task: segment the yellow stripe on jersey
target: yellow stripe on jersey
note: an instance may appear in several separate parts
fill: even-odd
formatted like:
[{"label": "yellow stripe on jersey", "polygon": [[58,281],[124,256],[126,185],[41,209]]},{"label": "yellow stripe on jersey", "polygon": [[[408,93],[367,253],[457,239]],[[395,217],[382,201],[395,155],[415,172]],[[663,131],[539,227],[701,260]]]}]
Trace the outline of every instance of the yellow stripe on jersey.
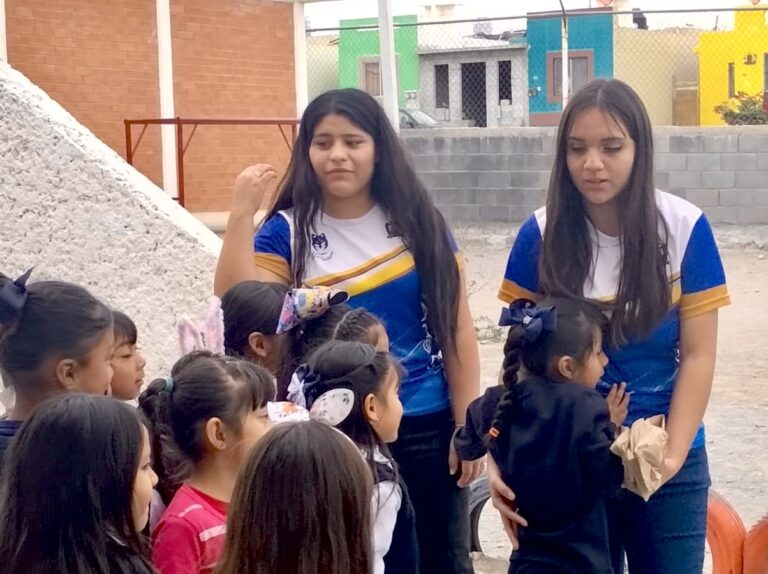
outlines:
[{"label": "yellow stripe on jersey", "polygon": [[292,277],[290,268],[286,260],[278,255],[263,253],[257,253],[254,255],[255,265],[258,267],[264,269],[273,273],[284,279],[288,283],[292,283]]},{"label": "yellow stripe on jersey", "polygon": [[[356,281],[351,279],[341,284],[335,284],[336,288],[342,289],[348,293],[351,297],[370,291],[399,278],[411,271],[416,267],[412,255],[408,254],[387,266]],[[313,280],[307,283],[311,286],[320,285],[326,285]]]},{"label": "yellow stripe on jersey", "polygon": [[671,283],[670,288],[671,302],[672,306],[678,304],[681,298],[681,284],[679,280],[677,280]]},{"label": "yellow stripe on jersey", "polygon": [[[523,298],[534,300],[538,300],[541,296],[522,287],[510,280],[504,279],[502,286],[498,294],[498,298],[506,303],[510,303],[516,299]],[[673,306],[679,302],[681,298],[680,273],[675,273],[670,279],[670,301]],[[615,301],[615,296],[598,297],[591,300],[604,304],[608,304]]]},{"label": "yellow stripe on jersey", "polygon": [[459,272],[463,272],[465,269],[465,261],[461,252],[456,252],[455,257],[456,257],[457,265]]},{"label": "yellow stripe on jersey", "polygon": [[514,300],[522,298],[529,299],[535,301],[539,299],[540,295],[530,291],[508,279],[504,279],[502,286],[498,294],[499,299],[507,303],[512,303]]},{"label": "yellow stripe on jersey", "polygon": [[680,312],[681,318],[687,318],[697,316],[730,304],[730,298],[728,293],[727,286],[723,284],[696,293],[688,294],[683,294],[680,299]]},{"label": "yellow stripe on jersey", "polygon": [[376,267],[395,258],[406,251],[406,247],[403,245],[378,257],[369,260],[358,266],[339,273],[329,274],[315,278],[310,282],[313,285],[335,286],[337,284],[367,273]]}]

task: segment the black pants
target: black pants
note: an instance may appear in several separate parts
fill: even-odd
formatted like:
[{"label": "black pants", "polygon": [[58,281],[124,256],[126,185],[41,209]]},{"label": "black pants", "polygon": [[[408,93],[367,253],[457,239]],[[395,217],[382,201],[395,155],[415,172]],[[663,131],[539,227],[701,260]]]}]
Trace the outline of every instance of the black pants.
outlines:
[{"label": "black pants", "polygon": [[416,526],[421,562],[420,574],[473,574],[473,569],[469,553],[470,539],[469,514],[469,491],[458,487],[456,483],[459,477],[450,475],[448,463],[449,446],[454,430],[453,418],[450,409],[437,413],[421,416],[403,418],[400,427],[398,440],[390,447],[409,492],[416,514]]}]

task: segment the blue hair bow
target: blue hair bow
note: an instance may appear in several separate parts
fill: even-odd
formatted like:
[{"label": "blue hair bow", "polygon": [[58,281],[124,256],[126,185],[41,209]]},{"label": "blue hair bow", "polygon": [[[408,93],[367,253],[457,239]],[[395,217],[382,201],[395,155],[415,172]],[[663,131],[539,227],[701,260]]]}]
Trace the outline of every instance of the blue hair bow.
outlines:
[{"label": "blue hair bow", "polygon": [[5,321],[14,317],[22,310],[27,300],[27,291],[26,284],[34,268],[31,268],[14,281],[6,283],[0,291],[0,322]]},{"label": "blue hair bow", "polygon": [[541,336],[544,331],[555,332],[557,325],[557,317],[556,308],[552,306],[541,308],[537,307],[534,302],[526,299],[517,299],[507,308],[503,309],[499,323],[500,326],[519,326],[523,328],[525,333],[525,340],[529,343],[533,343]]}]

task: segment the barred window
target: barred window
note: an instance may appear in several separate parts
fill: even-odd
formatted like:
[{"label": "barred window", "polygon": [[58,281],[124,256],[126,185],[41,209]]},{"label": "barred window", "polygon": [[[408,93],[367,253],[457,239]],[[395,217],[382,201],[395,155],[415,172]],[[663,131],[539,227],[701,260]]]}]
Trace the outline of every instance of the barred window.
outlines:
[{"label": "barred window", "polygon": [[434,65],[435,77],[435,108],[449,108],[450,99],[449,80],[449,70],[447,64]]}]

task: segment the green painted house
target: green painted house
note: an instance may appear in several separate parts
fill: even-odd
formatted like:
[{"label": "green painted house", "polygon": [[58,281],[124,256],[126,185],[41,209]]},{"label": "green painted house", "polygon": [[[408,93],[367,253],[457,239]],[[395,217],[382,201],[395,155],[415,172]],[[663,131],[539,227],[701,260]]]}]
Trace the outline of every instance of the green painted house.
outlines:
[{"label": "green painted house", "polygon": [[[381,96],[381,79],[379,61],[379,41],[378,20],[374,18],[364,19],[344,20],[340,21],[339,46],[339,86],[344,89],[349,87],[362,89],[374,96]],[[394,30],[394,35],[398,80],[400,106],[405,107],[408,94],[412,92],[414,98],[419,87],[418,31],[415,25],[417,21],[417,15],[395,17],[394,22],[397,26]]]}]

